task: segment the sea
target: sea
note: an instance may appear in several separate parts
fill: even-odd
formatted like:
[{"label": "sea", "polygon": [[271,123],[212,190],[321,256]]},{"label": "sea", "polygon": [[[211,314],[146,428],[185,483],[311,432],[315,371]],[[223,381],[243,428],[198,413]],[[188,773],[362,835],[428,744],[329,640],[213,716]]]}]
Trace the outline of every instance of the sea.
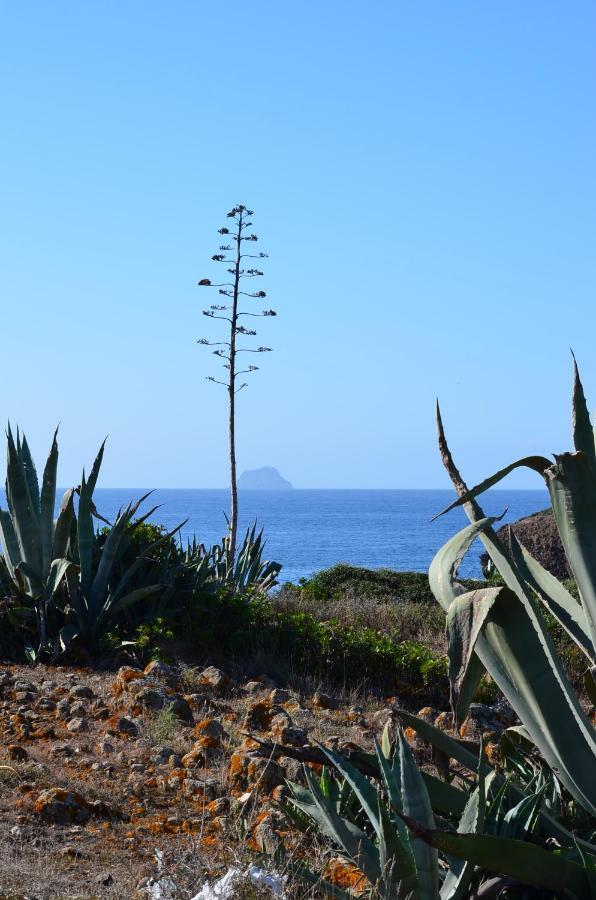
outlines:
[{"label": "sea", "polygon": [[[364,567],[400,570],[426,571],[434,555],[446,540],[468,523],[462,509],[456,509],[434,521],[433,517],[452,501],[454,493],[448,490],[350,490],[320,490],[295,489],[284,491],[239,491],[239,530],[240,535],[255,521],[266,537],[265,558],[282,563],[280,581],[296,582],[323,568],[342,562]],[[229,492],[222,489],[156,489],[143,505],[142,510],[158,507],[150,518],[170,530],[180,526],[180,538],[184,543],[193,536],[206,545],[219,541],[226,530],[226,514],[229,509]],[[549,502],[546,490],[491,490],[480,498],[486,515],[504,515],[503,522],[511,522],[547,507]],[[141,488],[109,489],[97,488],[94,497],[98,511],[112,522],[119,508],[147,492]],[[479,557],[483,546],[477,541],[459,569],[462,577],[480,577]],[[0,505],[6,510],[4,493],[0,490]]]}]

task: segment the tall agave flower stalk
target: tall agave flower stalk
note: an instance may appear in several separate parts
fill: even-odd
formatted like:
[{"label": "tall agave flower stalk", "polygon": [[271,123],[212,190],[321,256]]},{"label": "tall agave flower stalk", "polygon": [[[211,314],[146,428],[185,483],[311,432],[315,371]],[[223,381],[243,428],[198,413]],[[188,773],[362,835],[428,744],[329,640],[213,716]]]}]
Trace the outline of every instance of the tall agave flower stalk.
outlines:
[{"label": "tall agave flower stalk", "polygon": [[[573,420],[574,450],[553,457],[533,456],[517,460],[469,490],[457,468],[447,444],[439,410],[437,414],[440,448],[443,461],[459,497],[444,512],[462,504],[471,524],[452,538],[437,554],[428,573],[432,591],[446,613],[452,704],[457,722],[463,721],[482,674],[489,672],[522,721],[525,735],[538,749],[567,790],[589,812],[596,815],[596,734],[563,670],[540,611],[540,603],[556,617],[586,656],[585,683],[594,698],[594,663],[596,659],[596,449],[594,435],[578,370],[574,359]],[[555,520],[580,596],[579,603],[559,581],[536,561],[512,534],[510,550],[504,546],[492,526],[496,520],[485,515],[476,498],[519,467],[531,468],[544,479],[550,495]],[[467,591],[456,580],[457,567],[477,536],[482,542],[506,586]]]}]

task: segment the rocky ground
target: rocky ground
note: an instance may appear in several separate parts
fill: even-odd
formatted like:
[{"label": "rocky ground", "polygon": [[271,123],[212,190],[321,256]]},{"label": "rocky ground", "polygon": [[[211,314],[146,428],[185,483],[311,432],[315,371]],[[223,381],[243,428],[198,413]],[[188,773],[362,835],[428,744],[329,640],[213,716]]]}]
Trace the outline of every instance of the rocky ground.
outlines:
[{"label": "rocky ground", "polygon": [[[232,866],[244,871],[251,862],[270,868],[277,863],[276,851],[281,842],[290,858],[308,856],[311,866],[337,881],[350,884],[349,873],[324,852],[313,862],[318,847],[290,829],[276,804],[285,795],[285,779],[301,780],[301,764],[289,757],[266,751],[247,735],[299,747],[316,740],[337,748],[369,748],[393,714],[393,704],[408,705],[400,698],[334,696],[306,683],[282,688],[265,675],[248,678],[214,668],[173,668],[155,661],[144,670],[124,667],[114,674],[64,668],[4,666],[0,668],[0,899],[99,898],[194,898],[205,882],[218,878]],[[487,731],[495,733],[514,719],[505,704],[493,709],[476,704],[462,732],[473,739]],[[421,713],[449,731],[450,715],[427,707]],[[237,897],[271,896],[250,882],[236,888]],[[308,896],[298,885],[287,885],[287,896]]]}]

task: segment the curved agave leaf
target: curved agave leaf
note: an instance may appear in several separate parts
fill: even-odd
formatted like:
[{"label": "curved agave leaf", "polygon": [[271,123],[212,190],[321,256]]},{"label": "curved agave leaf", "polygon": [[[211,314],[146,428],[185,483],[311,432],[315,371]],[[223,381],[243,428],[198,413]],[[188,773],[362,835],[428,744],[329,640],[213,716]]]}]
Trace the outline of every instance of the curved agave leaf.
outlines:
[{"label": "curved agave leaf", "polygon": [[[42,570],[44,574],[48,572],[52,561],[56,557],[52,555],[54,524],[54,511],[56,499],[56,486],[58,455],[58,447],[57,440],[58,428],[54,434],[50,451],[43,473],[41,493],[39,501],[41,542],[42,548]],[[59,556],[64,555],[60,552]]]},{"label": "curved agave leaf", "polygon": [[534,559],[512,531],[510,536],[512,555],[521,570],[527,569],[527,581],[530,587],[534,590],[550,613],[554,615],[570,636],[590,660],[594,659],[594,649],[588,633],[586,619],[582,606],[569,592],[559,580]]},{"label": "curved agave leaf", "polygon": [[555,457],[556,463],[547,470],[546,477],[554,515],[569,565],[576,581],[592,645],[592,658],[596,653],[596,525],[596,477],[589,457],[585,452],[563,453]]},{"label": "curved agave leaf", "polygon": [[379,807],[377,790],[368,780],[343,757],[320,745],[321,749],[344,779],[349,783],[377,835],[380,851],[381,873],[392,881],[405,881],[409,886],[415,873],[412,856],[408,847],[403,845],[396,830],[389,821],[385,811]]},{"label": "curved agave leaf", "polygon": [[456,727],[460,726],[466,717],[472,700],[485,667],[475,654],[476,642],[500,593],[508,588],[483,588],[460,595],[451,604],[447,613],[446,629],[447,633],[451,701]]},{"label": "curved agave leaf", "polygon": [[466,491],[439,513],[433,517],[433,521],[455,508],[465,504],[469,502],[495,485],[517,468],[529,468],[534,471],[543,476],[546,470],[551,466],[551,462],[548,458],[541,456],[527,456],[516,461],[503,468],[474,487]]},{"label": "curved agave leaf", "polygon": [[[304,767],[305,776],[316,810],[316,821],[320,828],[336,845],[342,849],[373,885],[378,884],[381,879],[381,869],[378,851],[370,841],[353,834],[348,828],[346,823],[335,811],[330,803],[323,797],[308,768]],[[311,816],[310,809],[301,806]]]},{"label": "curved agave leaf", "polygon": [[53,537],[51,555],[52,560],[65,557],[71,533],[71,529],[74,517],[74,489],[70,488],[63,496],[59,513],[53,532]]},{"label": "curved agave leaf", "polygon": [[547,889],[552,895],[573,896],[587,900],[594,897],[594,879],[589,870],[578,864],[535,844],[515,839],[479,834],[458,834],[421,828],[416,822],[410,819],[407,823],[420,838],[447,855],[467,860],[485,871],[509,876],[523,883]]},{"label": "curved agave leaf", "polygon": [[102,550],[99,564],[89,592],[89,605],[91,610],[100,610],[107,592],[108,583],[112,570],[121,549],[121,544],[130,523],[141,503],[152,493],[148,492],[137,501],[128,505],[124,512],[119,512],[113,525],[108,534]]},{"label": "curved agave leaf", "polygon": [[[433,829],[435,825],[431,804],[423,779],[407,742],[400,727],[398,731],[398,748],[400,759],[402,800],[403,804],[403,814],[419,822],[426,828]],[[421,900],[436,900],[439,890],[438,867],[438,855],[436,849],[415,837],[411,843],[416,869],[419,893]]]},{"label": "curved agave leaf", "polygon": [[[528,729],[532,738],[551,767],[557,771],[563,783],[580,804],[591,812],[596,812],[596,784],[591,776],[596,752],[596,736],[565,676],[542,618],[537,613],[533,599],[515,562],[509,558],[492,528],[484,527],[480,537],[496,567],[518,602],[497,603],[492,607],[490,627],[483,629],[475,644],[476,653]],[[468,515],[473,523],[484,517],[476,499],[466,503],[466,487],[453,462],[439,417],[439,438],[443,459]],[[437,598],[444,608],[451,602],[451,594]],[[546,679],[541,685],[534,680],[537,672]]]},{"label": "curved agave leaf", "polygon": [[28,478],[22,462],[21,451],[15,444],[10,425],[7,434],[7,461],[6,494],[15,532],[19,545],[20,559],[32,567],[36,572],[40,573],[42,566],[41,541],[39,531],[39,507],[34,511]]},{"label": "curved agave leaf", "polygon": [[4,553],[4,557],[9,571],[12,578],[16,577],[14,571],[16,567],[21,559],[21,555],[18,540],[10,514],[0,508],[0,538]]},{"label": "curved agave leaf", "polygon": [[91,507],[92,502],[91,495],[91,489],[86,479],[85,473],[83,470],[80,488],[77,518],[76,540],[80,569],[80,585],[82,596],[87,596],[90,588],[92,576],[92,560],[95,537]]},{"label": "curved agave leaf", "polygon": [[[478,764],[478,785],[470,796],[460,819],[457,830],[458,834],[481,834],[484,828],[486,809],[486,778],[487,768],[483,745],[481,741]],[[474,872],[474,865],[468,861],[453,859],[440,891],[440,900],[459,900],[467,895]]]},{"label": "curved agave leaf", "polygon": [[596,476],[596,451],[594,434],[576,360],[572,351],[574,370],[574,380],[572,406],[573,436],[575,450],[584,452]]},{"label": "curved agave leaf", "polygon": [[[428,722],[402,709],[398,709],[397,713],[401,721],[410,727],[425,740],[440,750],[447,756],[453,758],[463,766],[473,772],[477,772],[478,758],[468,747],[465,742],[455,739]],[[589,843],[578,839],[557,820],[546,813],[541,811],[540,818],[541,832],[547,837],[553,837],[562,844],[573,845],[576,841],[590,853],[596,853],[596,847]],[[503,786],[512,799],[519,801],[525,795],[511,782],[505,785],[505,780],[489,766],[489,774],[495,774],[495,784]]]}]

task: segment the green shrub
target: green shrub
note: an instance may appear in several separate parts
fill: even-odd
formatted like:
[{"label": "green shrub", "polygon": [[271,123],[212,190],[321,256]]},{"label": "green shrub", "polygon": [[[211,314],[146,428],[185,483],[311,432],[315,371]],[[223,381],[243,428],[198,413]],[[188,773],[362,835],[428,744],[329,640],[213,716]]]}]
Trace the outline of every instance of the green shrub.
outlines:
[{"label": "green shrub", "polygon": [[[341,563],[315,573],[310,579],[300,579],[299,586],[291,585],[285,589],[297,591],[306,599],[321,600],[337,600],[348,594],[355,594],[364,598],[434,603],[434,598],[430,589],[427,573],[411,572],[400,572],[384,568],[374,570]],[[469,581],[470,590],[481,583]]]}]

